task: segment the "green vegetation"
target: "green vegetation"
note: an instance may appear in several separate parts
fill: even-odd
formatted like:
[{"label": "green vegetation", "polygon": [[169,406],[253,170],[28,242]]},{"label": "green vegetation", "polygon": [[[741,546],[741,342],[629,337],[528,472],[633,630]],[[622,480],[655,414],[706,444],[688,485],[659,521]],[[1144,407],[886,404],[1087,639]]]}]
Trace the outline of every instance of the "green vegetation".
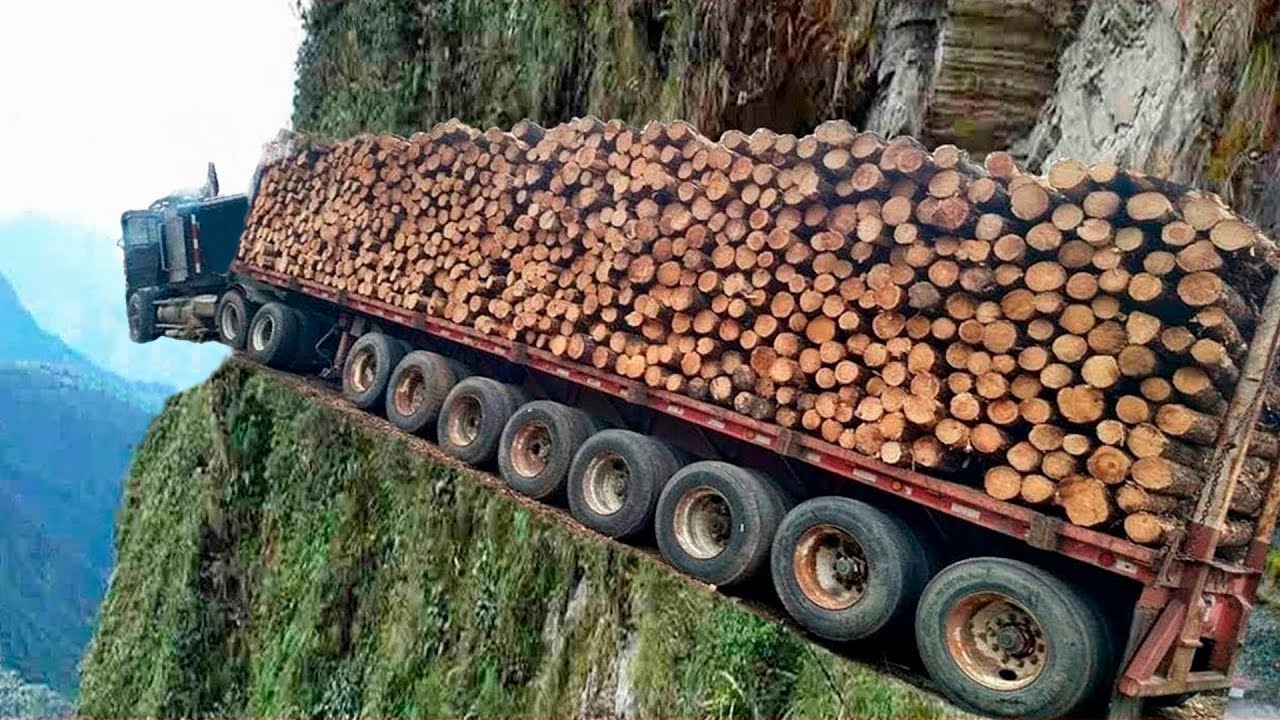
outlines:
[{"label": "green vegetation", "polygon": [[685,118],[711,136],[731,128],[804,132],[828,117],[858,118],[865,110],[869,68],[868,46],[874,2],[708,3],[697,0],[644,0],[636,2],[533,0],[518,3],[460,0],[453,2],[317,2],[304,12],[307,35],[299,54],[294,123],[300,131],[339,137],[376,130],[408,134],[454,116],[476,125],[507,127],[525,117],[547,124],[586,114],[619,118],[638,124],[654,119]]},{"label": "green vegetation", "polygon": [[1264,602],[1275,603],[1280,603],[1280,547],[1274,547],[1268,555],[1259,590],[1259,596]]},{"label": "green vegetation", "polygon": [[92,716],[471,716],[612,714],[626,710],[644,716],[837,716],[932,717],[954,712],[915,689],[829,654],[789,630],[745,611],[739,604],[674,576],[655,560],[587,536],[477,481],[413,453],[402,440],[362,425],[234,362],[206,384],[171,401],[138,451],[117,536],[119,563],[83,668],[79,712]]}]

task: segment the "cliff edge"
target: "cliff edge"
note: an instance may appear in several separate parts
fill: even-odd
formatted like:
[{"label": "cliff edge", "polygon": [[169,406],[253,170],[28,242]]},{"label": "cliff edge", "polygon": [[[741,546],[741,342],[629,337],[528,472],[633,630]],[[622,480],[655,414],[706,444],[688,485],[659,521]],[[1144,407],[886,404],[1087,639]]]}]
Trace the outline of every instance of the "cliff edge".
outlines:
[{"label": "cliff edge", "polygon": [[742,603],[686,580],[639,551],[594,537],[565,517],[538,511],[505,492],[493,479],[438,461],[425,443],[386,432],[382,423],[343,410],[297,382],[232,362],[205,384],[170,401],[139,449],[129,478],[116,540],[119,559],[83,669],[78,713],[95,717],[223,715],[228,716],[818,716],[939,717],[957,712],[924,692],[820,648],[786,627],[754,613]]}]

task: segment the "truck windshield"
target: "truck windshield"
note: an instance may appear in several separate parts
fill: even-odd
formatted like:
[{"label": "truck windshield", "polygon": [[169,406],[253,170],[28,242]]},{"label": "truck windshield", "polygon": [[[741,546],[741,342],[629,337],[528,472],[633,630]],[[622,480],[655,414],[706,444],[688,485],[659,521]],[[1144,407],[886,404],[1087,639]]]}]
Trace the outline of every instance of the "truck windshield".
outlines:
[{"label": "truck windshield", "polygon": [[128,218],[124,224],[123,244],[127,247],[158,244],[161,239],[161,232],[160,221],[155,218],[142,216]]}]

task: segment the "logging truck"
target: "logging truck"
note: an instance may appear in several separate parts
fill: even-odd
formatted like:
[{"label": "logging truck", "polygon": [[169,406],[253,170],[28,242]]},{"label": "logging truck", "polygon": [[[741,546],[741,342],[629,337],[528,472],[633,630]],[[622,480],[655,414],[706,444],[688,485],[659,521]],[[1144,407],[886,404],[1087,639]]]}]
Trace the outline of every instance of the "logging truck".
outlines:
[{"label": "logging truck", "polygon": [[1059,162],[1041,179],[999,152],[974,162],[952,145],[932,149],[826,122],[804,139],[762,131],[710,140],[680,121],[637,128],[588,118],[545,129],[528,122],[481,133],[453,120],[413,137],[367,136],[336,143],[308,142],[260,168],[250,195],[172,197],[122,218],[130,333],[141,343],[161,336],[222,342],[263,365],[341,382],[345,399],[475,467],[494,468],[515,492],[567,508],[577,521],[611,539],[653,544],[674,568],[720,589],[767,585],[794,622],[830,644],[890,642],[910,635],[932,682],[961,706],[992,716],[1141,715],[1145,704],[1230,686],[1280,505],[1276,434],[1259,422],[1272,391],[1280,311],[1274,244],[1209,195],[1106,163]]}]

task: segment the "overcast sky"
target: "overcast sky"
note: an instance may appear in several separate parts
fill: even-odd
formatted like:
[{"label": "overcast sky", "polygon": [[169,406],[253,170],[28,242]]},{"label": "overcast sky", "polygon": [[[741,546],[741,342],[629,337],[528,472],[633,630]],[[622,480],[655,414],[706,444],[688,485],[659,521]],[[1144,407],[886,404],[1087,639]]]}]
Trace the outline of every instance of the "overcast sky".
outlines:
[{"label": "overcast sky", "polygon": [[32,210],[116,235],[121,211],[145,206],[174,189],[203,185],[207,160],[217,163],[223,192],[245,190],[264,143],[289,123],[296,51],[303,34],[291,0],[20,0],[0,5],[0,203],[0,219]]}]

